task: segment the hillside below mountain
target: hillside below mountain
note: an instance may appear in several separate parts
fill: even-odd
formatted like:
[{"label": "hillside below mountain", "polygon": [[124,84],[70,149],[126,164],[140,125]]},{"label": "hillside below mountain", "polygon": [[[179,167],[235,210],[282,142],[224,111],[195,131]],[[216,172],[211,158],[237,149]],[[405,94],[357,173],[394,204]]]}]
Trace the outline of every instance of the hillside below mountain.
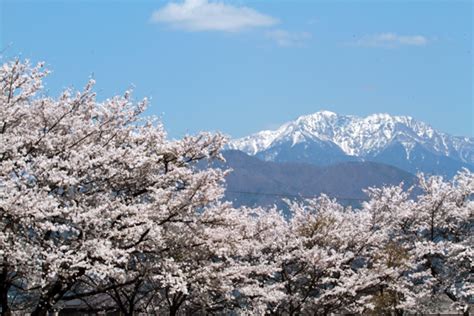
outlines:
[{"label": "hillside below mountain", "polygon": [[226,188],[225,198],[237,205],[255,206],[253,205],[267,206],[275,204],[283,206],[282,199],[301,199],[319,196],[322,193],[337,199],[342,203],[348,205],[358,205],[367,198],[362,189],[373,186],[378,187],[391,184],[397,185],[403,182],[406,188],[414,184],[416,180],[414,175],[394,167],[380,163],[370,162],[345,162],[323,167],[302,163],[283,163],[264,161],[237,150],[229,150],[223,152],[226,162],[215,162],[215,166],[233,170],[226,178]]}]

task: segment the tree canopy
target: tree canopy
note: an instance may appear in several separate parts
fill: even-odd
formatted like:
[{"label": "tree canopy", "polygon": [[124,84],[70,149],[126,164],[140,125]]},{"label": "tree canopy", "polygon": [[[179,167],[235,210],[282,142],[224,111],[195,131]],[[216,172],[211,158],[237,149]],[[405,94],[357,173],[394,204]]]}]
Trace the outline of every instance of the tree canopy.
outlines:
[{"label": "tree canopy", "polygon": [[367,189],[368,200],[358,209],[347,208],[324,195],[304,202],[288,202],[292,216],[288,219],[277,209],[236,207],[222,200],[227,170],[218,169],[207,163],[222,158],[220,153],[227,139],[220,134],[203,133],[178,140],[169,140],[159,120],[144,116],[147,101],[134,102],[130,92],[102,101],[96,99],[91,80],[81,92],[66,90],[57,99],[46,95],[42,83],[48,72],[41,63],[35,66],[19,59],[4,63],[0,69],[0,304],[3,316],[22,310],[38,316],[75,305],[86,311],[119,311],[127,315],[140,313],[176,315],[180,313],[217,314],[223,313],[292,315],[303,314],[356,313],[371,314],[440,311],[439,298],[446,298],[452,308],[467,313],[474,294],[472,278],[474,191],[474,175],[465,169],[450,181],[437,176],[419,175],[419,193],[404,191],[401,185]]}]

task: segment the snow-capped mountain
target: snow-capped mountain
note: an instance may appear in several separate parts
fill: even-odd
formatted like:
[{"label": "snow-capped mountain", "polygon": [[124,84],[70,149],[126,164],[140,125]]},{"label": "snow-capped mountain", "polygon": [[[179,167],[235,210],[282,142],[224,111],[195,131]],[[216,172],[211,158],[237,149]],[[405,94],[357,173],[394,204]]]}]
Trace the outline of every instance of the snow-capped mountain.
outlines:
[{"label": "snow-capped mountain", "polygon": [[327,111],[321,111],[313,114],[302,116],[293,121],[286,123],[276,130],[272,131],[264,131],[239,139],[231,141],[229,145],[229,149],[236,149],[269,161],[294,161],[325,165],[343,161],[358,161],[363,160],[376,161],[390,164],[411,172],[423,171],[429,173],[451,175],[463,167],[474,169],[474,138],[453,136],[437,131],[427,124],[416,120],[408,116],[393,116],[386,114],[376,114],[365,117],[360,117],[349,115],[340,115]]}]

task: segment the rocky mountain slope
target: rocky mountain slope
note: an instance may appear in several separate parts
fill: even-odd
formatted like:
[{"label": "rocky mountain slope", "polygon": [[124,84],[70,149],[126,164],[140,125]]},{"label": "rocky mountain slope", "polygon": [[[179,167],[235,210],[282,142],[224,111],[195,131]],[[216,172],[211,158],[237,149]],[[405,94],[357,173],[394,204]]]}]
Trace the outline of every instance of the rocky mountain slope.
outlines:
[{"label": "rocky mountain slope", "polygon": [[418,121],[408,116],[391,116],[387,114],[376,114],[365,117],[342,115],[327,111],[321,111],[313,114],[302,116],[293,121],[286,123],[276,130],[270,131],[264,131],[239,139],[231,141],[227,148],[242,151],[267,161],[284,162],[298,162],[309,163],[321,166],[330,165],[336,163],[354,161],[371,161],[392,165],[412,173],[421,172],[451,176],[462,168],[474,169],[474,138],[452,136],[436,130],[426,123]]}]

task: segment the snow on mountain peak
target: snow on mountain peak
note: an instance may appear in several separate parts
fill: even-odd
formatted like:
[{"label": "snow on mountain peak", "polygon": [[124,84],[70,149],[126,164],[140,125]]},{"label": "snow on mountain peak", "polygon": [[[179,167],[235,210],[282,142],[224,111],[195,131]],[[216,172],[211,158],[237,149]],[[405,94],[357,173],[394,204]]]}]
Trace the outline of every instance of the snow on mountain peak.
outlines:
[{"label": "snow on mountain peak", "polygon": [[323,110],[321,111],[319,111],[313,114],[314,115],[316,115],[328,117],[332,117],[337,116],[337,114],[331,111]]},{"label": "snow on mountain peak", "polygon": [[270,148],[282,142],[291,142],[292,146],[298,143],[316,141],[326,141],[337,145],[348,155],[360,157],[366,157],[375,155],[390,145],[396,143],[400,144],[404,147],[408,157],[411,151],[418,143],[431,152],[454,158],[469,163],[474,163],[474,139],[466,137],[455,137],[437,131],[427,124],[416,120],[409,116],[394,116],[384,113],[373,114],[366,117],[361,117],[349,115],[339,115],[330,111],[320,111],[312,114],[300,116],[296,120],[285,123],[275,131],[264,131],[242,138],[231,141],[228,147],[232,149],[238,149],[253,155]]}]

